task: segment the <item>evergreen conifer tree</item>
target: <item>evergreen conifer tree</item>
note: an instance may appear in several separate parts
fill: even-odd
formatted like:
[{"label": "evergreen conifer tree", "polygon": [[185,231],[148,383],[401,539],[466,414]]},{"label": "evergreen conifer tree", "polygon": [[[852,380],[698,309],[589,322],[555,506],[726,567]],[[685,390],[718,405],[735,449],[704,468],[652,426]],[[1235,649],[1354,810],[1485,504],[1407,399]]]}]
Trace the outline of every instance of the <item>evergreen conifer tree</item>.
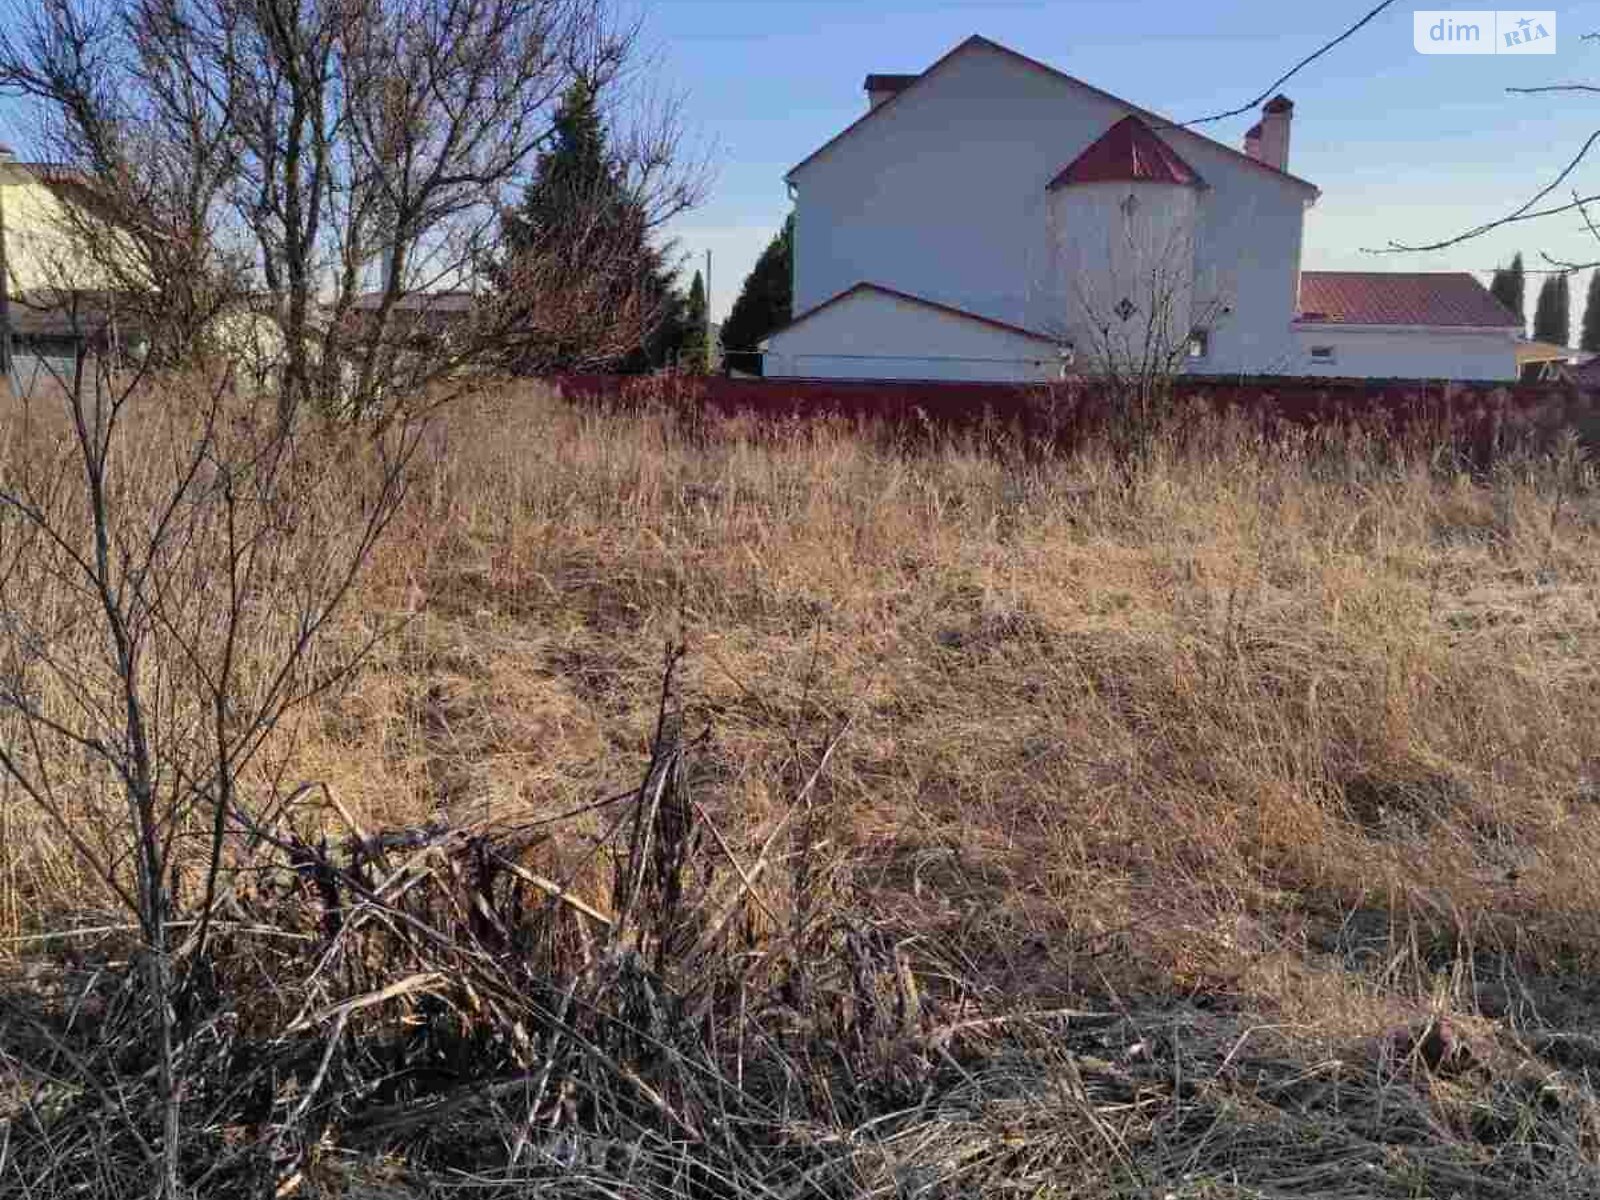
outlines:
[{"label": "evergreen conifer tree", "polygon": [[722,329],[721,340],[728,367],[760,374],[762,359],[756,348],[768,334],[788,323],[792,315],[792,251],[794,220],[792,214],[766,248],[747,277]]},{"label": "evergreen conifer tree", "polygon": [[1558,276],[1547,276],[1541,285],[1537,299],[1534,317],[1533,336],[1537,339],[1565,346],[1567,337],[1560,309]]},{"label": "evergreen conifer tree", "polygon": [[1568,274],[1557,275],[1556,299],[1557,311],[1556,319],[1559,336],[1553,340],[1564,347],[1569,344],[1571,336],[1571,307],[1570,278]]},{"label": "evergreen conifer tree", "polygon": [[1524,330],[1526,326],[1525,305],[1525,277],[1522,257],[1519,251],[1514,257],[1510,267],[1495,270],[1490,291],[1500,303],[1517,316]]},{"label": "evergreen conifer tree", "polygon": [[693,277],[685,306],[683,322],[684,326],[679,362],[682,370],[693,373],[706,373],[709,369],[707,330],[707,298],[703,276],[697,269]]},{"label": "evergreen conifer tree", "polygon": [[[592,89],[580,82],[568,90],[556,115],[551,146],[540,155],[519,206],[501,215],[503,258],[497,272],[503,287],[528,286],[515,269],[520,256],[538,256],[536,294],[525,297],[536,322],[538,305],[582,303],[601,314],[636,313],[636,327],[627,332],[628,349],[611,353],[611,368],[635,373],[663,365],[676,353],[684,333],[683,302],[664,250],[652,244],[647,218],[607,150],[607,131]],[[593,347],[570,343],[540,346],[517,366],[529,369],[563,369],[592,365]],[[608,325],[597,314],[596,329]]]},{"label": "evergreen conifer tree", "polygon": [[1580,341],[1580,349],[1592,352],[1600,352],[1600,270],[1596,270],[1591,273],[1588,287]]}]

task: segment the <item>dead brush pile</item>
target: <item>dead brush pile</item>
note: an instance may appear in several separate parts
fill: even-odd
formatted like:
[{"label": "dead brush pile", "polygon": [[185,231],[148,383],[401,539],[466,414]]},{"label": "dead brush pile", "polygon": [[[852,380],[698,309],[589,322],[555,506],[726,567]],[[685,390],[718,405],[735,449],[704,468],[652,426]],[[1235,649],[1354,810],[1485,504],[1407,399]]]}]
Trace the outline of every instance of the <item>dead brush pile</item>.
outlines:
[{"label": "dead brush pile", "polygon": [[[1475,474],[1437,445],[1389,446],[1349,433],[1264,444],[1221,422],[1165,444],[1130,489],[1094,449],[1060,460],[1007,443],[1003,431],[917,447],[827,423],[770,427],[576,411],[540,395],[501,393],[460,405],[419,444],[411,488],[338,635],[357,646],[394,618],[358,673],[275,732],[269,766],[244,779],[205,955],[179,942],[184,1180],[196,1194],[727,1196],[1582,1196],[1600,1194],[1596,944],[1600,497],[1580,446],[1522,455]],[[139,947],[61,843],[8,791],[0,886],[13,965],[0,1004],[0,1191],[40,1196],[144,1194],[162,1131],[140,998]],[[198,918],[193,874],[176,888],[179,927]],[[341,486],[359,493],[364,465],[343,460]]]},{"label": "dead brush pile", "polygon": [[[1192,1000],[1094,1010],[1023,1008],[964,963],[851,897],[776,893],[764,885],[769,864],[804,856],[818,832],[812,796],[839,742],[824,744],[789,813],[751,861],[736,855],[694,794],[694,747],[666,707],[642,785],[594,806],[608,828],[589,850],[613,869],[568,861],[559,877],[547,845],[567,831],[562,818],[491,830],[428,826],[307,842],[289,830],[250,829],[275,852],[257,857],[258,882],[232,895],[185,1025],[187,1177],[196,1194],[412,1196],[457,1194],[596,1196],[1350,1196],[1591,1194],[1600,1108],[1583,1071],[1553,1068],[1536,1053],[1575,1052],[1574,1067],[1600,1060],[1600,1043],[1492,1038],[1471,1051],[1440,1024],[1344,1057],[1304,1058],[1306,1046]],[[17,1089],[4,1127],[8,1194],[131,1196],[145,1193],[157,1125],[140,1010],[112,939],[49,972],[50,985],[5,997],[6,1061]],[[757,931],[769,900],[790,916]]]}]

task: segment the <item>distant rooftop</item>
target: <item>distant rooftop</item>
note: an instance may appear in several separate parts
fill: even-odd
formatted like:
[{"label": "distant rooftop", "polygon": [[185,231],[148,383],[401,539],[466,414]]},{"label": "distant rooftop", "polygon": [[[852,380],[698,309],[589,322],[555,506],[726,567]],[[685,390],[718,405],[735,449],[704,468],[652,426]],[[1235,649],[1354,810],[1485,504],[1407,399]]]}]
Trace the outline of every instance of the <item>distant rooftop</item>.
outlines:
[{"label": "distant rooftop", "polygon": [[[457,291],[413,292],[404,294],[397,299],[391,311],[410,313],[462,314],[471,310],[478,299],[472,292]],[[352,302],[352,306],[356,311],[375,312],[381,307],[384,293],[380,291],[370,291],[359,294]]]},{"label": "distant rooftop", "polygon": [[1306,272],[1301,274],[1298,322],[1348,325],[1522,328],[1522,320],[1502,306],[1473,275],[1466,273]]}]

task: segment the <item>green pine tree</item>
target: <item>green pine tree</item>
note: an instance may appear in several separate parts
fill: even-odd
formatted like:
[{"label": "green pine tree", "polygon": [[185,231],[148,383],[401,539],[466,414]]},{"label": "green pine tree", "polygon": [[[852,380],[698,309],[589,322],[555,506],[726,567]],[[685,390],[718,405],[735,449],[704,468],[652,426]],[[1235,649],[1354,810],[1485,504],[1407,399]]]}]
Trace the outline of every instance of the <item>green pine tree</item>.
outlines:
[{"label": "green pine tree", "polygon": [[1522,331],[1526,331],[1526,279],[1522,255],[1518,252],[1514,256],[1511,268],[1512,287],[1509,291],[1515,302],[1512,310],[1519,319]]},{"label": "green pine tree", "polygon": [[1567,333],[1562,321],[1558,276],[1547,276],[1541,285],[1535,307],[1533,335],[1536,339],[1566,346]]},{"label": "green pine tree", "polygon": [[1510,267],[1495,270],[1490,291],[1502,305],[1518,317],[1524,328],[1526,324],[1525,307],[1525,277],[1522,257],[1519,251],[1514,257]]},{"label": "green pine tree", "polygon": [[643,334],[637,348],[617,366],[622,373],[640,374],[669,366],[680,357],[689,326],[685,316],[686,305],[683,293],[678,289],[675,270],[669,265],[667,253],[647,247],[644,257],[645,265],[642,286],[645,310],[652,316],[652,324]]},{"label": "green pine tree", "polygon": [[1592,352],[1600,352],[1600,270],[1596,270],[1591,273],[1588,287],[1580,341],[1580,349]]},{"label": "green pine tree", "polygon": [[1571,310],[1570,277],[1564,273],[1557,277],[1556,300],[1556,327],[1559,332],[1558,344],[1564,347],[1569,344],[1571,335]]},{"label": "green pine tree", "polygon": [[1511,305],[1509,290],[1511,283],[1510,272],[1508,268],[1496,268],[1493,273],[1489,289],[1490,293],[1500,303],[1509,309]]},{"label": "green pine tree", "polygon": [[680,367],[685,371],[698,374],[707,372],[710,368],[709,347],[707,340],[707,298],[703,276],[697,269],[693,277],[685,306],[683,338],[679,358]]},{"label": "green pine tree", "polygon": [[792,214],[766,248],[747,277],[722,329],[721,340],[728,366],[733,369],[760,374],[762,359],[756,348],[770,333],[788,323],[792,315],[792,275],[794,220]]},{"label": "green pine tree", "polygon": [[606,133],[591,89],[580,81],[568,91],[554,118],[551,147],[537,157],[532,182],[526,186],[520,207],[502,214],[502,240],[508,254],[539,248],[548,252],[563,246],[563,239],[582,234],[584,225],[596,231],[624,218],[620,183],[607,160]]},{"label": "green pine tree", "polygon": [[[537,254],[540,260],[539,287],[545,296],[520,297],[535,311],[541,303],[586,303],[601,311],[637,310],[642,313],[633,348],[611,366],[634,373],[663,365],[676,354],[683,337],[683,299],[668,261],[669,249],[652,245],[646,212],[629,190],[607,147],[608,133],[593,90],[581,81],[568,90],[554,118],[551,145],[538,158],[519,206],[501,215],[502,260],[498,272],[504,287],[520,286],[514,267],[519,255]],[[512,366],[530,370],[563,369],[590,362],[592,348],[572,341],[539,346]]]}]

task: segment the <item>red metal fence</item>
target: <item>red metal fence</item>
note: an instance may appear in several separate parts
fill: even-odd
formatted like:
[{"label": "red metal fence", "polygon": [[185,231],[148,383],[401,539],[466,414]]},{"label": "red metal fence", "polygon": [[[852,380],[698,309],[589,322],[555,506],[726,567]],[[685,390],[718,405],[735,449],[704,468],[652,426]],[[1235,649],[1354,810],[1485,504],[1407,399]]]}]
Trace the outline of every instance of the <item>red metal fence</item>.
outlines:
[{"label": "red metal fence", "polygon": [[[755,380],[684,376],[563,376],[552,380],[564,396],[576,400],[596,400],[622,406],[665,406],[682,413],[786,419],[828,416],[850,420],[962,430],[992,424],[1013,429],[1025,436],[1064,443],[1094,427],[1107,415],[1108,397],[1089,380],[1047,385],[879,381]],[[1271,378],[1222,381],[1196,378],[1175,381],[1173,404],[1187,411],[1237,415],[1270,431],[1283,425],[1344,424],[1396,436],[1410,431],[1445,437],[1481,456],[1517,444],[1548,441],[1565,428],[1573,428],[1591,444],[1600,443],[1600,394],[1561,384],[1456,384],[1424,382]]]}]

